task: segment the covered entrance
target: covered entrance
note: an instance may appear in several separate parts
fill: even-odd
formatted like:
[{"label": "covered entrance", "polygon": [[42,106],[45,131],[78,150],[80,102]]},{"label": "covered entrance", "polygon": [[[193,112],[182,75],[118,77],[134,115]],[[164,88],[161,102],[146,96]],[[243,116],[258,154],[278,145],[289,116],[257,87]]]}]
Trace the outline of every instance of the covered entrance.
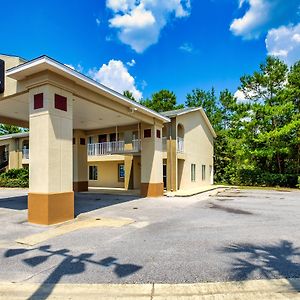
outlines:
[{"label": "covered entrance", "polygon": [[[29,147],[29,158],[30,182],[28,198],[28,218],[29,222],[41,224],[53,224],[74,218],[74,191],[84,191],[88,190],[87,132],[106,129],[117,126],[132,126],[140,123],[141,134],[140,139],[141,149],[140,154],[141,176],[140,190],[142,196],[159,196],[163,194],[162,143],[157,132],[161,131],[164,121],[168,123],[169,119],[139,104],[48,57],[44,56],[22,64],[16,62],[15,66],[6,71],[6,83],[4,93],[0,94],[0,123],[15,125],[29,128],[30,132]],[[127,155],[127,163],[124,163],[125,175],[127,167],[131,169],[134,162],[133,156]],[[130,178],[125,176],[124,181],[130,182]]]}]

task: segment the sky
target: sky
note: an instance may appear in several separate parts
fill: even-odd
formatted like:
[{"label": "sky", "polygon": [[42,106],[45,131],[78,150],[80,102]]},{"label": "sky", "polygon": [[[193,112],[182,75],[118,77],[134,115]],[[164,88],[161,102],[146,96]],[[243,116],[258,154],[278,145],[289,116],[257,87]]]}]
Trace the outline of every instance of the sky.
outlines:
[{"label": "sky", "polygon": [[137,99],[150,97],[153,93],[163,89],[172,90],[176,95],[179,103],[184,103],[187,94],[196,88],[205,89],[215,88],[217,93],[227,88],[239,98],[243,96],[237,92],[240,77],[245,74],[252,74],[265,59],[268,54],[279,57],[290,66],[300,59],[300,0],[107,0],[37,1],[29,0],[2,1],[1,6],[2,13],[0,20],[0,53],[20,56],[28,60],[43,55],[47,55],[122,93],[125,90],[130,90]]}]

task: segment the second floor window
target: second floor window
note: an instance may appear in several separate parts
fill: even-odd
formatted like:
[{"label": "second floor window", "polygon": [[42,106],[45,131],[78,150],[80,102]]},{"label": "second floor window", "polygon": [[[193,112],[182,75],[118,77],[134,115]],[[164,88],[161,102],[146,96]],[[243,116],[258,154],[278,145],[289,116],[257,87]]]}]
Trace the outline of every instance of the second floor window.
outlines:
[{"label": "second floor window", "polygon": [[196,164],[191,164],[191,181],[194,182],[196,181]]}]

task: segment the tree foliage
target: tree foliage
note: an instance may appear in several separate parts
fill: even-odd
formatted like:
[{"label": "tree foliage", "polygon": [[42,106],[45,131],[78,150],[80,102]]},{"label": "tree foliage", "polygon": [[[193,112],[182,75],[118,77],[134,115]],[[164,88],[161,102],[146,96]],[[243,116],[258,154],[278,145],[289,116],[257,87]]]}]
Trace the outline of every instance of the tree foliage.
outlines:
[{"label": "tree foliage", "polygon": [[161,90],[161,91],[154,93],[150,99],[145,99],[140,101],[141,104],[145,106],[158,112],[162,112],[172,110],[183,108],[185,106],[182,104],[177,104],[177,100],[176,96],[172,91],[166,90]]},{"label": "tree foliage", "polygon": [[16,126],[10,125],[0,124],[0,135],[3,135],[22,132],[26,129],[24,129]]}]

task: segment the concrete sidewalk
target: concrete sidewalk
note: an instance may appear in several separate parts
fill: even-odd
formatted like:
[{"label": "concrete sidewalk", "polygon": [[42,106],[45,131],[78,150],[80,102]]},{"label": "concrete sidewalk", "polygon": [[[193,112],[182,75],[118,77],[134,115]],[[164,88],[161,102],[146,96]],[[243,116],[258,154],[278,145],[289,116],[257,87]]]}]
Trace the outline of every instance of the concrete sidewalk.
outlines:
[{"label": "concrete sidewalk", "polygon": [[43,285],[28,283],[0,283],[0,299],[32,299],[104,299],[108,300],[115,299],[130,299],[148,300],[176,299],[185,300],[190,299],[221,300],[248,299],[246,300],[257,299],[263,300],[280,299],[300,299],[300,278],[294,278],[292,279],[254,280],[235,282],[205,283],[183,284],[55,284],[43,284]]}]

